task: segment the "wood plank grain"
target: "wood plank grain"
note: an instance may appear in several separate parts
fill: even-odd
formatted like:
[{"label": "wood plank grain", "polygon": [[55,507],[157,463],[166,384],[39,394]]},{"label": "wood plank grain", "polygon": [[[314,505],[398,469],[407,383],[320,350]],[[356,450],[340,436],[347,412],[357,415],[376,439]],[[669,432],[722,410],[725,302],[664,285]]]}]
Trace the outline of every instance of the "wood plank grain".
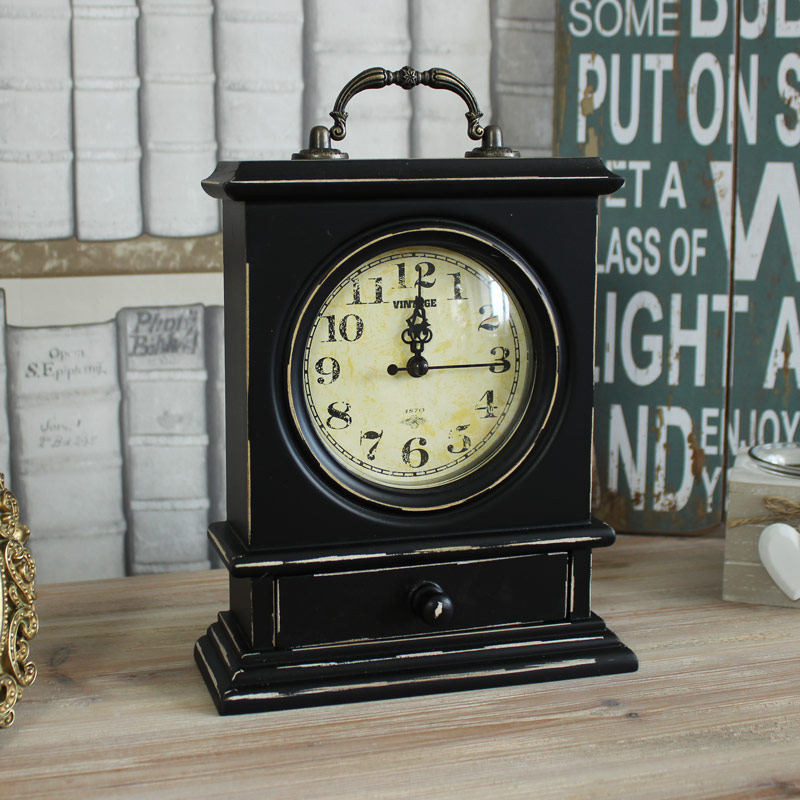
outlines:
[{"label": "wood plank grain", "polygon": [[32,645],[40,676],[18,705],[15,726],[0,733],[2,795],[46,798],[236,796],[319,798],[432,797],[485,798],[488,792],[524,798],[785,798],[800,796],[800,686],[797,633],[800,617],[794,609],[739,605],[721,601],[723,540],[716,538],[625,537],[610,549],[596,552],[593,607],[641,659],[639,673],[435,696],[219,718],[191,658],[194,641],[227,603],[226,575],[216,572],[154,576],[42,587],[37,604],[43,629]]}]

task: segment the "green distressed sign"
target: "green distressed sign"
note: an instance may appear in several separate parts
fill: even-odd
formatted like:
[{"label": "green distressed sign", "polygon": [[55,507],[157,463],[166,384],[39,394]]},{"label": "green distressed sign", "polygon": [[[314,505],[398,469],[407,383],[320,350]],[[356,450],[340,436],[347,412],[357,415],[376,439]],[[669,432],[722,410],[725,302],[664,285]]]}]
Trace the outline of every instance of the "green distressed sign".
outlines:
[{"label": "green distressed sign", "polygon": [[740,449],[756,442],[800,440],[800,325],[798,321],[798,287],[800,279],[800,197],[797,160],[800,153],[800,0],[741,0],[740,47],[739,123],[735,169],[725,163],[714,166],[714,189],[717,197],[737,196],[735,217],[730,203],[719,203],[721,227],[729,231],[724,246],[734,265],[733,368],[730,393],[731,446]]},{"label": "green distressed sign", "polygon": [[[563,0],[559,3],[555,135],[558,155],[599,155],[627,181],[624,188],[601,204],[598,255],[595,444],[602,499],[598,514],[621,531],[697,532],[721,521],[727,443],[729,320],[737,315],[737,332],[747,301],[731,290],[731,232],[734,162],[737,135],[750,123],[750,105],[760,90],[747,73],[738,80],[735,60],[738,5],[720,0]],[[736,385],[752,381],[752,363],[736,373]],[[741,414],[735,443],[752,436]]]}]

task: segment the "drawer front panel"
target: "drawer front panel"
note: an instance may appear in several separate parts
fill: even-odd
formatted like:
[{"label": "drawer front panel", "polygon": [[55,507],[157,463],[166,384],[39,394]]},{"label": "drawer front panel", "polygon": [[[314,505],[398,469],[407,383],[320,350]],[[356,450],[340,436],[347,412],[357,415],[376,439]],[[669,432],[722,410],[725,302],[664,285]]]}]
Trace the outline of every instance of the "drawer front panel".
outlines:
[{"label": "drawer front panel", "polygon": [[[500,625],[557,621],[565,618],[567,613],[569,558],[568,553],[553,553],[452,563],[338,573],[292,576],[278,579],[278,615],[277,646],[283,648],[421,634],[430,634]],[[412,608],[410,596],[415,587],[426,581],[438,584],[453,603],[452,618],[446,623],[434,626],[427,624]]]}]

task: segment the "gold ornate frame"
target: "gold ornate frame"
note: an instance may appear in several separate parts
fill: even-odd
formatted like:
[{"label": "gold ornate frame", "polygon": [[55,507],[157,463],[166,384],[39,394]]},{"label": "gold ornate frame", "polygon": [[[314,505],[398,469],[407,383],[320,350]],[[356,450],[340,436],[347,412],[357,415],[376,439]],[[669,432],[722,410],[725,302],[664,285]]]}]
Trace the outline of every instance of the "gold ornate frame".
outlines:
[{"label": "gold ornate frame", "polygon": [[16,496],[6,487],[4,475],[0,472],[0,729],[13,724],[15,713],[13,708],[25,688],[32,684],[37,674],[36,666],[29,659],[29,640],[35,636],[39,627],[38,618],[34,608],[36,594],[34,586],[35,570],[34,559],[25,545],[30,534],[29,528],[19,522],[19,508]]}]

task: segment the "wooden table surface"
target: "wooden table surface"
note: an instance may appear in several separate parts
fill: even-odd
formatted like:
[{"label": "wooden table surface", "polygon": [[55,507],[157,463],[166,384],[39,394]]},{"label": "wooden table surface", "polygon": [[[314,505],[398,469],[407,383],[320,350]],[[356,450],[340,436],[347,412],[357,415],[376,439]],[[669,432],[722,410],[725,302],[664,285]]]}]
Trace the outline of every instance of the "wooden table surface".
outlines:
[{"label": "wooden table surface", "polygon": [[594,609],[640,658],[639,673],[442,695],[219,718],[192,659],[193,643],[226,604],[226,574],[209,572],[42,586],[37,604],[42,630],[31,645],[40,676],[17,705],[14,727],[0,731],[0,798],[212,797],[315,798],[574,798],[800,798],[800,614],[796,610],[725,603],[721,598],[722,539],[622,536],[612,549],[595,551]]}]

